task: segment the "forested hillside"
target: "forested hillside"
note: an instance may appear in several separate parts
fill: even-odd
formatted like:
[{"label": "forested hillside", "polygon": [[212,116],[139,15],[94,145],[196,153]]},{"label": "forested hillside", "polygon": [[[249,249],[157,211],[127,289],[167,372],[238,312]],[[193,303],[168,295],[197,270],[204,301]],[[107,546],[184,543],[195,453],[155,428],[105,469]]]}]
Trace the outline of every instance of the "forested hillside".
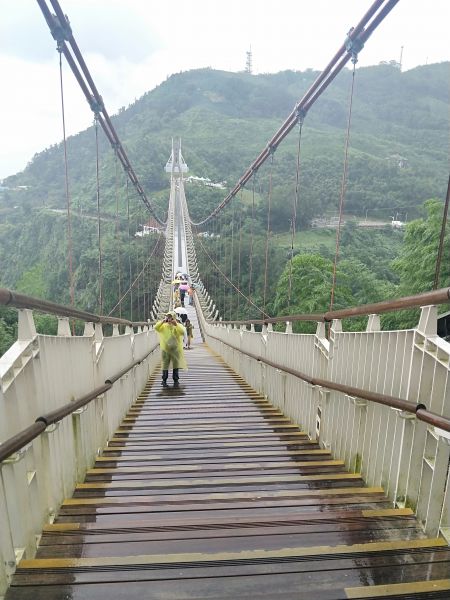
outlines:
[{"label": "forested hillside", "polygon": [[[176,74],[113,117],[113,121],[134,168],[161,217],[165,218],[169,181],[163,169],[170,153],[171,139],[181,137],[184,156],[193,175],[227,183],[230,188],[265,145],[318,74],[312,71],[257,75],[203,69]],[[448,173],[448,137],[449,63],[422,66],[403,73],[392,65],[357,69],[350,141],[349,170],[345,214],[389,221],[391,216],[400,215],[399,219],[425,217],[424,202],[431,198],[444,199]],[[65,230],[66,226],[63,151],[61,143],[36,155],[23,171],[4,180],[0,200],[0,284],[56,301],[68,302]],[[302,137],[300,188],[297,229],[308,230],[312,219],[336,212],[339,200],[351,73],[345,69],[306,115]],[[82,308],[95,309],[96,287],[95,213],[96,209],[95,152],[94,129],[90,128],[68,139],[70,192],[74,214],[74,256],[77,304]],[[147,218],[144,208],[131,190],[127,198],[124,175],[116,165],[113,152],[101,134],[100,139],[100,197],[104,228],[106,275],[111,287],[106,290],[106,304],[109,309],[114,305],[117,235],[123,236],[124,263],[132,264],[131,276],[145,252],[137,240],[128,240]],[[289,231],[297,158],[298,133],[294,130],[274,155],[272,212],[270,225],[277,276],[282,273],[288,254],[281,237]],[[363,264],[375,278],[388,284],[394,294],[402,278],[390,262],[401,253],[403,235],[389,236],[372,243],[368,238],[358,243],[380,249],[382,265],[369,257]],[[193,220],[202,219],[224,196],[227,191],[187,183],[188,202]],[[255,214],[257,235],[266,229],[265,199],[270,168],[265,166],[258,175]],[[330,246],[319,243],[305,252],[330,261]],[[271,311],[287,310],[279,294],[271,299]],[[243,197],[245,217],[249,217],[249,193]],[[364,301],[364,290],[347,297]],[[294,254],[303,253],[300,238]],[[357,236],[349,229],[350,238]]]}]

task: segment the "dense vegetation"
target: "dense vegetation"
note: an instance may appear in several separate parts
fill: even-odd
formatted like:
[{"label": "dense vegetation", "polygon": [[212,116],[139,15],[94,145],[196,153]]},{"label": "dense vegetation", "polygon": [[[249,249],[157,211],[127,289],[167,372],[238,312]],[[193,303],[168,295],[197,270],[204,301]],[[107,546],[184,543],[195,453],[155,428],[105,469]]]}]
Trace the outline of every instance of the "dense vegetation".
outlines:
[{"label": "dense vegetation", "polygon": [[[378,300],[385,297],[430,289],[434,273],[434,261],[447,179],[448,143],[448,63],[420,67],[404,73],[389,65],[359,69],[357,73],[350,144],[349,171],[345,212],[355,218],[347,223],[343,233],[336,300],[338,306]],[[300,180],[294,258],[289,266],[292,205],[295,191],[298,133],[294,130],[274,155],[273,168],[267,163],[256,176],[254,196],[251,183],[221,220],[202,229],[221,228],[222,238],[204,238],[204,245],[230,275],[230,256],[235,280],[239,268],[231,249],[231,229],[237,230],[237,214],[240,218],[242,254],[239,285],[259,304],[263,300],[268,188],[272,177],[269,260],[270,286],[265,306],[270,313],[323,310],[329,301],[330,267],[334,254],[334,233],[326,229],[309,231],[311,219],[335,213],[339,202],[350,75],[346,69],[307,114],[302,135]],[[172,136],[183,138],[183,152],[192,174],[233,185],[269,139],[317,75],[313,70],[256,76],[205,69],[176,74],[112,118],[142,184],[163,219],[166,211],[168,180],[163,168],[169,154]],[[23,172],[6,179],[0,198],[0,285],[59,302],[69,302],[64,175],[61,145],[55,145],[36,155]],[[120,270],[122,292],[131,284],[157,237],[134,238],[134,234],[149,217],[141,203],[127,188],[106,140],[100,140],[100,188],[104,274],[104,313],[113,308],[119,295],[118,274]],[[73,237],[76,305],[96,312],[98,294],[95,160],[93,128],[88,129],[68,140],[70,191],[73,209]],[[192,183],[185,186],[192,218],[201,221],[221,200],[227,191]],[[225,314],[245,314],[244,303],[222,291],[223,279],[214,275],[204,254],[199,250],[206,280]],[[146,281],[123,306],[123,316],[143,316],[158,280],[157,265],[146,271]],[[396,215],[403,220],[420,219],[408,225],[405,235],[390,228],[367,230],[356,226],[360,218],[378,219],[387,222]],[[14,314],[4,310],[0,316],[0,353],[14,336]],[[449,285],[448,256],[443,261],[442,285]],[[249,270],[250,235],[255,239],[251,282]],[[288,270],[292,270],[295,282],[288,299]],[[437,198],[424,208],[425,200]]]}]

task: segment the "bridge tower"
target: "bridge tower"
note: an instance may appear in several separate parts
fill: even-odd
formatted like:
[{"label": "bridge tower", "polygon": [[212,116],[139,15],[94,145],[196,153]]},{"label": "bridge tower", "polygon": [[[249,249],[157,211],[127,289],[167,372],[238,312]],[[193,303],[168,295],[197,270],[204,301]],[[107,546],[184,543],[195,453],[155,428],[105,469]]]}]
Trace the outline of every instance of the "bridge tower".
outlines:
[{"label": "bridge tower", "polygon": [[171,173],[171,178],[178,178],[183,176],[183,174],[188,172],[188,167],[182,155],[181,150],[181,138],[175,146],[173,138],[172,139],[172,148],[170,157],[166,164],[165,169],[166,173]]}]

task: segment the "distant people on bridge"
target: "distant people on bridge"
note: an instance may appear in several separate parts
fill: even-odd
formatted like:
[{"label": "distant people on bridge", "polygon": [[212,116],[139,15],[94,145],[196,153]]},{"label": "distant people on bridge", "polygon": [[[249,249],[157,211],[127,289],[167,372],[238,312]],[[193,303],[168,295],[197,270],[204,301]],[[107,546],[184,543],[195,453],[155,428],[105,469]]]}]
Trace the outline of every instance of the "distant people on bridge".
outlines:
[{"label": "distant people on bridge", "polygon": [[181,320],[181,321],[184,326],[188,317],[187,311],[183,306],[175,308],[174,312],[177,313],[177,314]]},{"label": "distant people on bridge", "polygon": [[187,291],[188,291],[189,286],[187,280],[182,280],[179,287],[180,293],[181,306],[184,307],[185,296]]},{"label": "distant people on bridge", "polygon": [[191,349],[191,345],[193,337],[193,330],[194,326],[193,325],[188,318],[187,320],[186,318],[185,325],[187,337],[186,349]]},{"label": "distant people on bridge", "polygon": [[191,284],[188,289],[189,303],[189,305],[193,305],[194,303],[193,299],[194,297],[195,290],[195,286],[192,284]]},{"label": "distant people on bridge", "polygon": [[177,316],[175,312],[168,312],[163,320],[157,322],[154,328],[158,335],[162,356],[162,383],[163,387],[168,387],[167,382],[170,364],[172,363],[174,387],[178,387],[179,383],[179,369],[187,369],[186,363],[183,350],[183,339],[186,331],[182,324],[177,322]]},{"label": "distant people on bridge", "polygon": [[179,284],[175,284],[173,294],[173,304],[174,308],[182,307],[181,306],[181,299],[180,295]]}]

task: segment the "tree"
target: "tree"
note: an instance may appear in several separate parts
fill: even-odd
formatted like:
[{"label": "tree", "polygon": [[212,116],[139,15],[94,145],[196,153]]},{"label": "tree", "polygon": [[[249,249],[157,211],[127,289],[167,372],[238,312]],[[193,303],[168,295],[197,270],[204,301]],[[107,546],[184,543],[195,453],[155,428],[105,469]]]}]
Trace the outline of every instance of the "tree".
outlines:
[{"label": "tree", "polygon": [[[398,259],[394,261],[393,265],[400,277],[400,289],[401,295],[407,295],[430,291],[433,287],[442,221],[443,208],[441,200],[431,199],[424,203],[427,214],[426,218],[413,221],[406,226],[404,241]],[[441,263],[440,287],[450,286],[450,232],[448,226],[444,244],[444,250]]]},{"label": "tree", "polygon": [[[332,261],[315,254],[299,254],[292,259],[292,267],[287,263],[278,281],[275,299],[273,306],[276,316],[287,314],[325,312],[328,308],[330,300],[330,293],[332,277]],[[296,330],[304,332],[313,332],[316,327],[315,323],[304,323],[296,325]],[[291,292],[289,301],[289,282],[291,278]]]}]

